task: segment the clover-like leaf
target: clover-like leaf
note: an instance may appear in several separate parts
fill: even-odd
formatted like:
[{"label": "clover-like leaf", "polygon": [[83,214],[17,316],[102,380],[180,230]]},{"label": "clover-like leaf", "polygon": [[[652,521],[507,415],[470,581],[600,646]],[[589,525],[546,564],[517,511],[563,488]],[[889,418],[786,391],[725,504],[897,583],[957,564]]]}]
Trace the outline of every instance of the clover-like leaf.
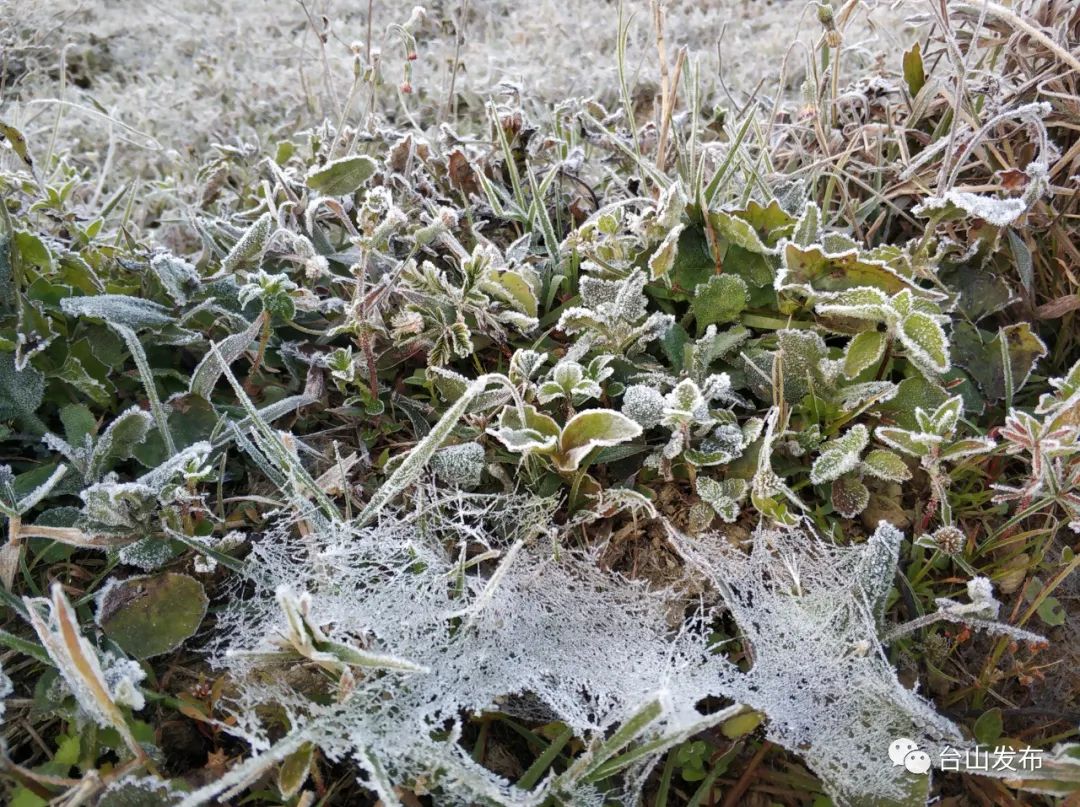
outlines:
[{"label": "clover-like leaf", "polygon": [[698,476],[696,482],[696,490],[702,501],[706,502],[725,523],[732,523],[737,519],[740,509],[740,504],[745,498],[748,491],[748,483],[745,479],[736,478],[717,480],[704,476]]}]

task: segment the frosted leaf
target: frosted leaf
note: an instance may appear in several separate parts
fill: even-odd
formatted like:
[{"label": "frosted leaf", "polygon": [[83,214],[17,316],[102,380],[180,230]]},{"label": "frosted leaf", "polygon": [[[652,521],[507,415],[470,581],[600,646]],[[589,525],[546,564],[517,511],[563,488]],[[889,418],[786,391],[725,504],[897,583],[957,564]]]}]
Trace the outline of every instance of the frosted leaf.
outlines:
[{"label": "frosted leaf", "polygon": [[665,237],[653,254],[649,257],[648,264],[651,279],[656,280],[663,278],[670,274],[674,266],[678,253],[678,241],[685,225],[679,224],[668,231]]},{"label": "frosted leaf", "polygon": [[512,383],[519,385],[531,381],[548,358],[548,354],[527,349],[519,349],[514,352],[509,363],[508,376]]},{"label": "frosted leaf", "polygon": [[134,405],[116,417],[101,434],[95,443],[88,462],[86,471],[88,480],[96,480],[107,470],[113,462],[130,458],[135,447],[144,441],[153,422],[151,415]]},{"label": "frosted leaf", "polygon": [[1,721],[6,710],[6,705],[4,701],[8,697],[13,693],[14,689],[11,679],[4,673],[2,665],[0,663],[0,719]]},{"label": "frosted leaf", "polygon": [[115,294],[104,294],[95,296],[73,297],[61,298],[60,305],[64,313],[73,316],[85,316],[104,320],[110,323],[116,323],[136,330],[144,327],[159,328],[173,323],[175,318],[171,311],[158,303],[131,296]]},{"label": "frosted leaf", "polygon": [[137,711],[145,707],[145,698],[138,685],[145,677],[146,673],[138,663],[134,661],[110,652],[102,652],[101,657],[103,674],[110,693],[114,702],[121,706],[126,706]]},{"label": "frosted leaf", "polygon": [[469,490],[480,484],[485,462],[484,448],[477,441],[442,448],[432,456],[431,467],[442,482]]},{"label": "frosted leaf", "polygon": [[799,403],[812,390],[817,394],[823,394],[829,387],[821,369],[821,361],[827,357],[827,349],[823,338],[818,334],[811,331],[785,329],[777,332],[783,382],[784,399],[790,403]]},{"label": "frosted leaf", "polygon": [[155,537],[149,536],[125,545],[118,550],[117,555],[120,562],[126,565],[135,567],[145,572],[157,571],[176,556],[168,541]]},{"label": "frosted leaf", "polygon": [[684,379],[670,392],[664,398],[664,403],[662,423],[667,426],[676,427],[682,425],[687,425],[697,422],[707,422],[709,418],[708,404],[698,385],[692,379]]},{"label": "frosted leaf", "polygon": [[623,397],[622,412],[645,428],[651,428],[660,424],[662,419],[665,402],[664,396],[655,388],[644,385],[636,384],[626,388]]},{"label": "frosted leaf", "polygon": [[93,645],[81,634],[75,613],[63,592],[61,583],[53,583],[50,598],[23,598],[30,619],[39,639],[82,709],[101,727],[116,729],[130,749],[139,757],[144,754],[131,732],[117,703],[122,702],[140,709],[144,704],[142,696],[135,687],[145,674],[137,664],[109,656],[106,660],[106,672]]},{"label": "frosted leaf", "polygon": [[868,443],[869,435],[865,426],[857,423],[842,436],[826,443],[811,469],[810,480],[815,485],[836,480],[857,467],[861,453]]},{"label": "frosted leaf", "polygon": [[868,505],[870,496],[868,488],[856,474],[846,474],[833,481],[830,490],[830,500],[837,513],[843,518],[853,518],[861,513]]},{"label": "frosted leaf", "polygon": [[893,452],[881,449],[876,449],[871,451],[864,457],[860,467],[862,471],[884,481],[901,482],[910,479],[912,475],[911,471],[901,458]]},{"label": "frosted leaf", "polygon": [[940,323],[929,315],[916,311],[905,317],[900,323],[896,334],[906,350],[908,358],[926,375],[946,373],[950,369],[951,363],[948,339]]},{"label": "frosted leaf", "polygon": [[44,432],[45,428],[36,414],[44,396],[45,378],[40,372],[31,366],[18,370],[14,355],[3,352],[0,356],[0,421],[15,420],[29,430]]},{"label": "frosted leaf", "polygon": [[261,215],[242,235],[233,246],[221,263],[221,272],[227,274],[232,273],[243,267],[249,261],[260,259],[263,251],[271,236],[275,223],[271,214],[267,212]]},{"label": "frosted leaf", "polygon": [[184,305],[188,302],[189,296],[198,289],[200,282],[200,277],[198,272],[192,264],[168,252],[158,252],[150,259],[150,268],[174,303]]},{"label": "frosted leaf", "polygon": [[958,211],[969,217],[981,219],[994,226],[1003,227],[1010,225],[1028,210],[1029,204],[1023,198],[999,198],[962,191],[950,190],[943,196],[928,198],[911,210],[916,215],[927,216]]},{"label": "frosted leaf", "polygon": [[749,488],[746,480],[736,478],[721,480],[716,480],[709,477],[699,476],[696,483],[696,490],[701,499],[708,504],[725,523],[734,523],[739,514],[740,503],[746,496]]},{"label": "frosted leaf", "polygon": [[154,515],[158,504],[158,491],[147,485],[135,482],[121,483],[110,478],[84,489],[80,495],[84,502],[83,513],[86,529],[91,532],[118,533],[129,533],[146,529]]}]

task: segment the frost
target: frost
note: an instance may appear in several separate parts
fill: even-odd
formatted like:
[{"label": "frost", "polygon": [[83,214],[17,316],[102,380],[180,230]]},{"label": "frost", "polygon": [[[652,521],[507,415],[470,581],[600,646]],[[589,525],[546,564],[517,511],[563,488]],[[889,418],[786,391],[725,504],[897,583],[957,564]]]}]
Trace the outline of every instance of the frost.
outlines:
[{"label": "frost", "polygon": [[659,425],[663,417],[663,412],[665,405],[665,398],[660,392],[652,387],[638,384],[627,387],[623,397],[622,412],[646,429]]},{"label": "frost", "polygon": [[624,279],[607,280],[587,275],[581,276],[579,285],[583,306],[566,309],[560,317],[558,328],[569,335],[582,334],[599,348],[615,355],[639,352],[650,342],[662,337],[674,324],[674,315],[657,312],[647,313],[647,300],[643,291],[646,279],[642,270],[636,270]]},{"label": "frost", "polygon": [[174,316],[166,307],[148,300],[119,294],[103,294],[98,296],[71,297],[61,298],[60,305],[64,313],[73,316],[86,316],[104,320],[110,323],[117,323],[135,329],[147,327],[156,328],[174,323]]},{"label": "frost", "polygon": [[882,752],[896,736],[913,737],[922,747],[936,749],[962,741],[959,729],[899,682],[878,639],[878,620],[895,571],[902,533],[883,522],[863,546],[838,547],[802,529],[757,530],[749,556],[719,538],[705,543],[672,534],[677,549],[719,587],[744,635],[754,662],[748,673],[726,682],[730,696],[767,714],[767,736],[787,748],[798,748],[815,773],[823,779],[837,803],[862,804],[873,798],[900,798],[908,787],[904,771],[879,763]]},{"label": "frost", "polygon": [[1035,161],[1027,166],[1027,186],[1021,198],[1001,198],[950,189],[942,196],[928,198],[912,209],[913,214],[929,217],[951,216],[958,213],[968,217],[980,219],[996,227],[1005,227],[1011,225],[1031,207],[1049,188],[1049,180],[1047,164]]},{"label": "frost", "polygon": [[150,259],[150,268],[169,296],[176,304],[185,305],[188,301],[190,294],[197,290],[200,283],[200,276],[195,267],[186,261],[168,252],[159,252]]},{"label": "frost", "polygon": [[857,467],[861,453],[868,443],[869,435],[865,426],[857,423],[842,436],[825,444],[819,456],[811,468],[810,479],[813,484],[820,484],[836,480]]},{"label": "frost", "polygon": [[442,482],[460,487],[469,490],[479,485],[484,467],[484,449],[480,443],[473,442],[442,448],[432,456],[431,467]]},{"label": "frost", "polygon": [[61,583],[53,583],[50,598],[23,598],[30,621],[43,645],[81,708],[101,727],[116,729],[131,751],[138,757],[145,756],[130,730],[118,704],[124,704],[140,710],[145,703],[137,685],[145,675],[137,663],[107,654],[101,659],[91,643],[81,635],[75,612],[64,594]]},{"label": "frost", "polygon": [[2,721],[6,709],[6,705],[4,699],[8,697],[13,693],[14,689],[11,679],[4,673],[2,665],[0,663],[0,721]]}]

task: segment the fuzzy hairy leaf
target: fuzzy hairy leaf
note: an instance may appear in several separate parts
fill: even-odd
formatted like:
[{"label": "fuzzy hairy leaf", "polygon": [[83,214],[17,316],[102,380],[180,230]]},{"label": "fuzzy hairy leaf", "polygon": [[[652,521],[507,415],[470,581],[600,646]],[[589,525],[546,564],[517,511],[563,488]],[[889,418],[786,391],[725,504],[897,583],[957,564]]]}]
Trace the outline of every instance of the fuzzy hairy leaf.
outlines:
[{"label": "fuzzy hairy leaf", "polygon": [[713,276],[707,283],[698,285],[691,300],[691,309],[694,314],[699,334],[703,334],[708,325],[729,323],[738,319],[740,313],[746,308],[748,300],[748,289],[745,281],[734,275],[722,274]]},{"label": "fuzzy hairy leaf", "polygon": [[861,453],[868,443],[869,435],[865,425],[855,424],[844,435],[826,443],[811,469],[810,478],[813,484],[821,484],[835,480],[857,467]]},{"label": "fuzzy hairy leaf", "polygon": [[863,459],[861,466],[862,470],[875,477],[886,481],[899,482],[906,481],[912,477],[911,471],[901,457],[891,451],[880,449],[871,450]]}]

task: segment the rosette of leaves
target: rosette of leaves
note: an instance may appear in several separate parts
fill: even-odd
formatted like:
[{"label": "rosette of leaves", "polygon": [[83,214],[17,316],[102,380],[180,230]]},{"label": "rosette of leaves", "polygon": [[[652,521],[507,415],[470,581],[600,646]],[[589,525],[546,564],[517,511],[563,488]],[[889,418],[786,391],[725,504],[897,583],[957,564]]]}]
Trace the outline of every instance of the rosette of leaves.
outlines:
[{"label": "rosette of leaves", "polygon": [[587,275],[581,277],[579,287],[582,305],[566,309],[559,318],[558,328],[568,335],[581,335],[593,349],[616,355],[630,355],[642,351],[648,343],[662,337],[674,323],[674,316],[657,311],[648,312],[648,301],[644,293],[646,278],[642,271],[636,270],[623,279],[607,280]]},{"label": "rosette of leaves", "polygon": [[372,393],[369,385],[363,376],[360,364],[361,356],[355,356],[351,345],[342,348],[338,348],[325,355],[323,360],[332,380],[338,391],[345,395],[345,406],[359,406],[369,415],[381,414],[386,408],[381,400]]},{"label": "rosette of leaves", "polygon": [[856,424],[842,435],[823,443],[810,471],[810,481],[816,485],[831,484],[830,495],[833,507],[843,518],[853,518],[864,510],[869,502],[870,492],[863,480],[868,476],[887,482],[900,482],[911,478],[911,472],[899,455],[885,449],[875,449],[863,456],[869,442],[869,432],[863,424]]},{"label": "rosette of leaves", "polygon": [[739,478],[731,478],[720,480],[705,476],[698,476],[695,482],[696,491],[701,499],[726,523],[734,523],[737,519],[741,508],[741,504],[746,497],[749,490],[749,485],[747,480]]},{"label": "rosette of leaves", "polygon": [[965,458],[987,453],[997,446],[992,439],[983,436],[957,437],[956,432],[963,409],[963,398],[958,395],[950,398],[932,412],[928,412],[921,407],[915,409],[916,429],[907,429],[896,426],[878,426],[874,435],[888,446],[904,454],[917,458],[929,477],[932,497],[928,510],[932,514],[940,505],[943,523],[951,525],[951,508],[946,495],[950,480],[944,468],[944,463],[953,463]]},{"label": "rosette of leaves", "polygon": [[820,315],[873,324],[876,328],[859,331],[849,342],[843,357],[843,372],[850,379],[878,363],[892,345],[897,343],[904,348],[904,354],[921,373],[931,379],[950,370],[951,364],[949,342],[942,324],[949,321],[936,302],[916,294],[906,288],[890,296],[880,289],[868,285],[836,292],[818,293],[813,308]]},{"label": "rosette of leaves", "polygon": [[616,445],[636,438],[642,431],[641,426],[620,412],[607,409],[593,409],[577,413],[562,426],[553,418],[529,403],[520,406],[508,405],[500,412],[497,426],[488,428],[488,433],[495,437],[512,452],[543,457],[550,461],[558,471],[566,473],[577,471],[583,461],[595,448]]},{"label": "rosette of leaves", "polygon": [[394,321],[394,335],[404,344],[419,343],[427,349],[429,364],[443,365],[453,360],[471,355],[475,350],[473,338],[475,332],[501,342],[505,340],[508,326],[524,334],[537,327],[539,280],[534,270],[522,263],[510,268],[496,249],[489,244],[477,244],[472,253],[459,256],[457,269],[452,274],[425,260],[419,267],[410,263],[402,273],[399,293],[405,300],[405,305]]},{"label": "rosette of leaves", "polygon": [[749,418],[741,425],[731,409],[713,409],[713,401],[730,406],[744,401],[733,392],[729,375],[724,373],[711,375],[702,386],[690,378],[682,379],[665,396],[652,386],[638,384],[629,386],[624,395],[622,412],[644,428],[663,426],[670,430],[669,440],[652,460],[667,468],[680,454],[688,463],[699,467],[726,464],[741,456],[746,447],[761,434],[762,422],[760,418]]},{"label": "rosette of leaves", "polygon": [[562,399],[572,408],[577,407],[587,400],[600,397],[603,393],[601,384],[613,374],[614,368],[608,366],[614,357],[609,355],[602,355],[594,358],[585,366],[573,360],[565,359],[557,363],[552,369],[544,381],[539,383],[536,390],[538,403],[545,404]]},{"label": "rosette of leaves", "polygon": [[620,208],[602,211],[570,232],[560,246],[560,250],[567,260],[577,260],[582,268],[599,271],[601,267],[626,267],[632,263],[642,247],[640,236],[629,228],[624,220],[627,214]]}]

